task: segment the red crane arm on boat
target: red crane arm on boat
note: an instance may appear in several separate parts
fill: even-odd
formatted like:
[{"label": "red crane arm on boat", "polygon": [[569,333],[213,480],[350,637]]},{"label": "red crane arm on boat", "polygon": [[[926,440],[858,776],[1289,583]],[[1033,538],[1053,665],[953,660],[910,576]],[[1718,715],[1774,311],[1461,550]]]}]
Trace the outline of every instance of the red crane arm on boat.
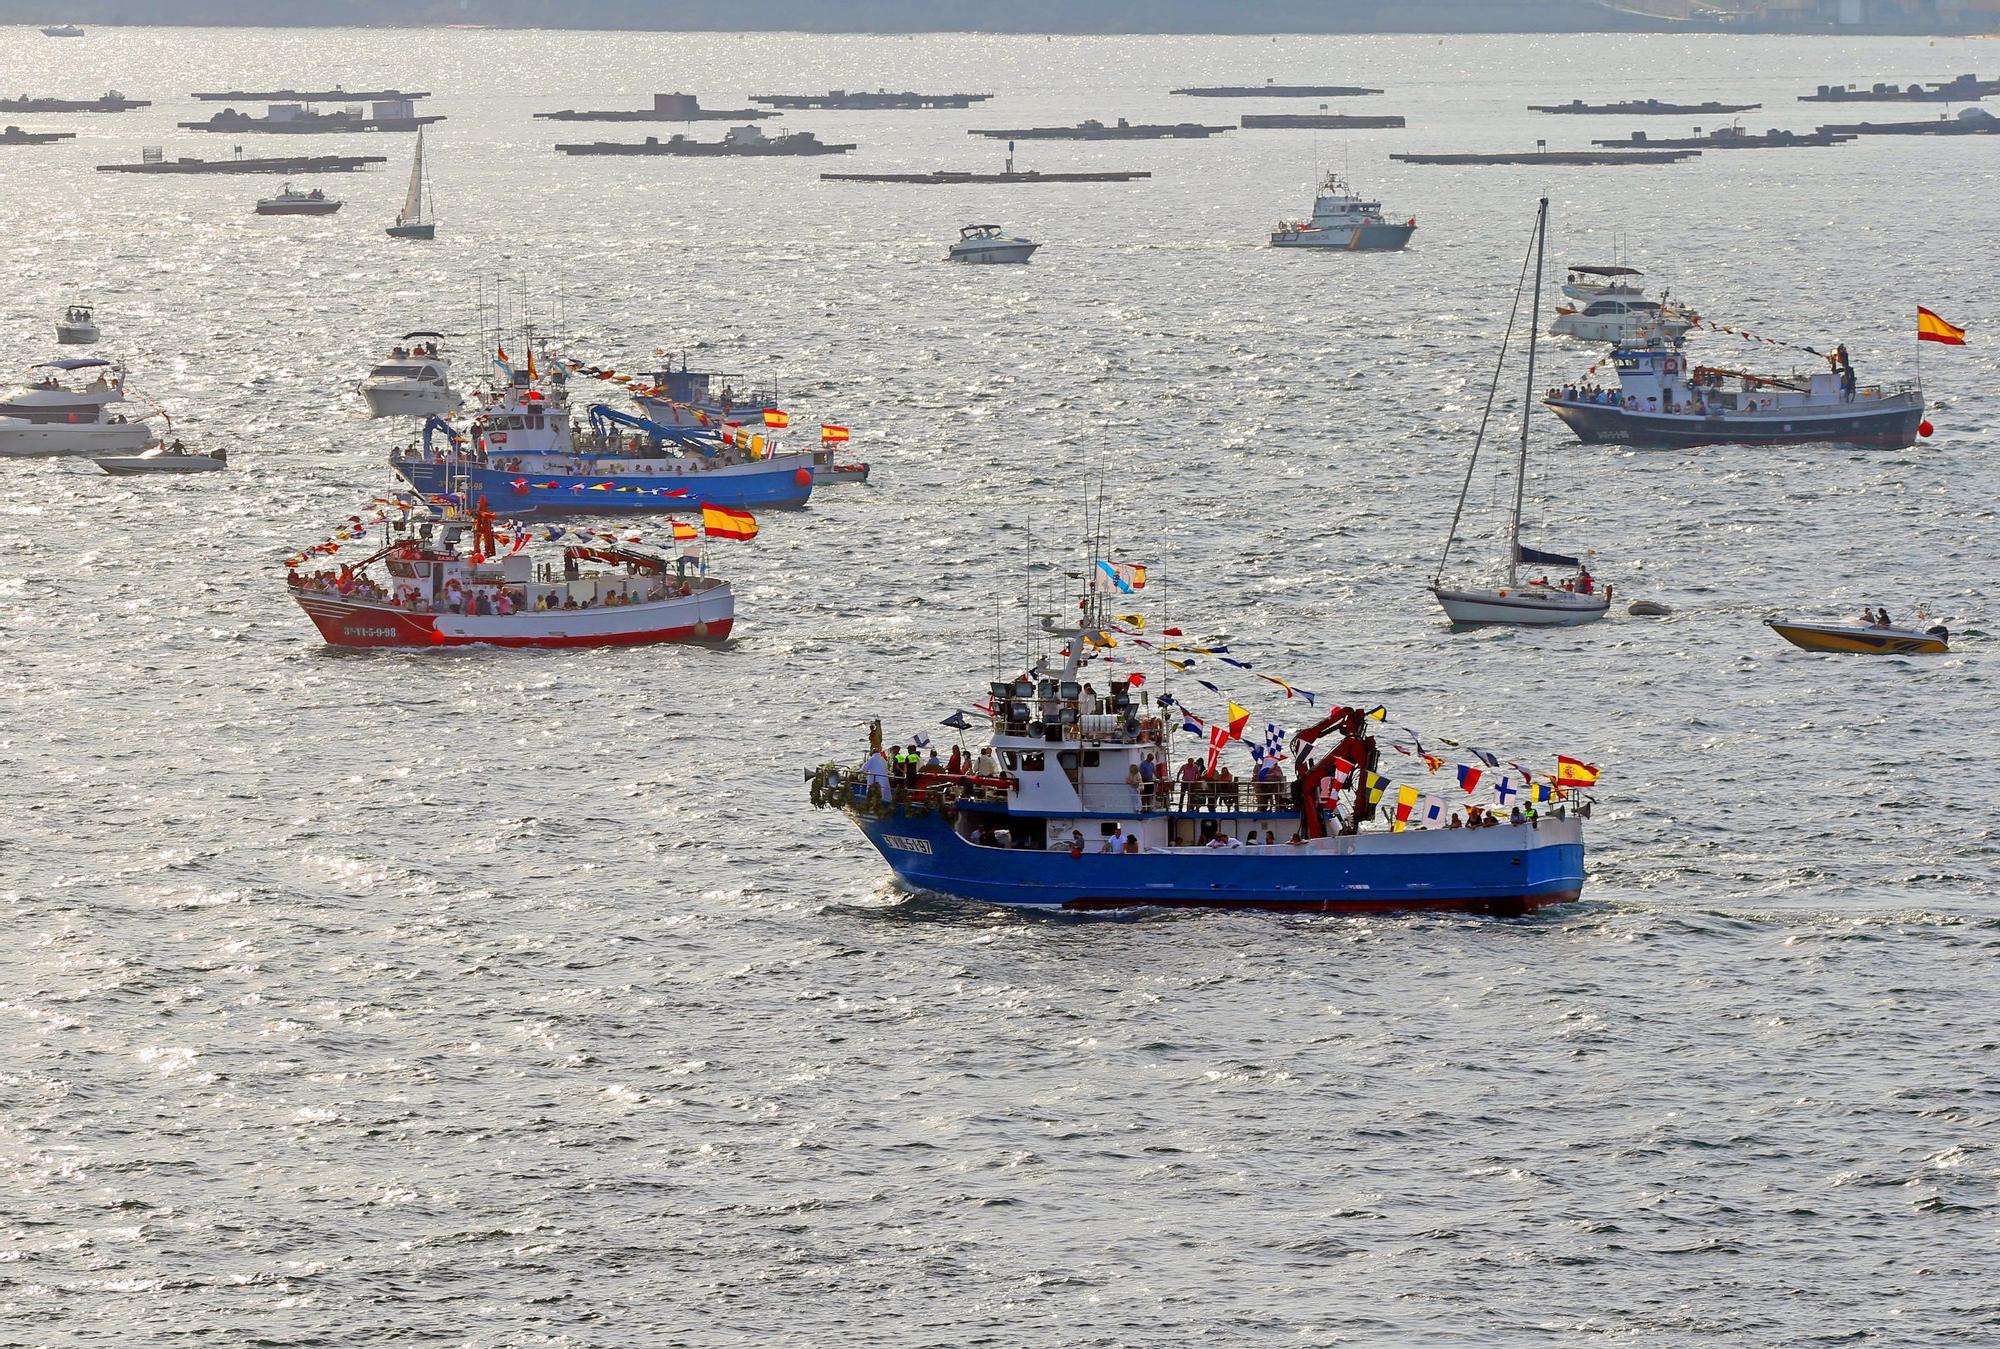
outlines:
[{"label": "red crane arm on boat", "polygon": [[1374,741],[1364,733],[1367,717],[1364,708],[1334,708],[1327,716],[1295,737],[1301,750],[1316,743],[1321,736],[1335,730],[1343,732],[1343,738],[1331,753],[1325,755],[1298,776],[1297,789],[1300,805],[1302,835],[1309,839],[1327,836],[1326,825],[1317,804],[1320,784],[1335,771],[1336,762],[1343,759],[1353,764],[1355,793],[1354,818],[1357,824],[1375,813],[1365,791],[1366,774],[1373,770],[1378,757]]}]

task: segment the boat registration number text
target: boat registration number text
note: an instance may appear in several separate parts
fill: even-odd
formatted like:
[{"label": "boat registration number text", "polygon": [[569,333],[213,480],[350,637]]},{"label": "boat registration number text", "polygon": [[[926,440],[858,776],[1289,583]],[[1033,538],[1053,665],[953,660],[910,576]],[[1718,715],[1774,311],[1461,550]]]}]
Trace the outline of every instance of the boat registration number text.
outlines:
[{"label": "boat registration number text", "polygon": [[882,838],[885,845],[899,850],[923,854],[933,854],[933,849],[929,841],[921,838],[884,834]]}]

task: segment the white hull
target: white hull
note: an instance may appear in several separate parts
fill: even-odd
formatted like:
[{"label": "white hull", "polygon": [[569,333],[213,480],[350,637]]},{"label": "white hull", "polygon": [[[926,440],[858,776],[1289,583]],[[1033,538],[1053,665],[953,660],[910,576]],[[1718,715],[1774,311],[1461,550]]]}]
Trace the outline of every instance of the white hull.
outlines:
[{"label": "white hull", "polygon": [[408,416],[447,416],[457,410],[463,399],[448,388],[427,387],[417,388],[373,387],[363,385],[361,392],[369,407],[371,417]]},{"label": "white hull", "polygon": [[1026,263],[1040,245],[1033,243],[1010,243],[973,247],[958,245],[953,247],[947,255],[947,261],[977,264],[1011,264]]},{"label": "white hull", "polygon": [[1538,626],[1575,626],[1602,618],[1608,610],[1609,598],[1603,594],[1588,595],[1536,586],[1522,586],[1494,589],[1433,587],[1433,591],[1451,622],[1466,625],[1491,624]]},{"label": "white hull", "polygon": [[82,456],[135,453],[146,448],[155,439],[152,431],[144,422],[104,423],[21,423],[8,418],[0,418],[0,457],[37,457]]},{"label": "white hull", "polygon": [[[1653,321],[1639,315],[1610,316],[1586,318],[1579,314],[1564,314],[1555,320],[1550,329],[1551,335],[1592,342],[1621,343],[1642,341],[1655,326]],[[1669,337],[1676,337],[1688,331],[1687,323],[1670,319],[1662,325]]]},{"label": "white hull", "polygon": [[86,345],[96,343],[100,337],[99,329],[94,325],[82,325],[59,323],[55,326],[58,345]]}]

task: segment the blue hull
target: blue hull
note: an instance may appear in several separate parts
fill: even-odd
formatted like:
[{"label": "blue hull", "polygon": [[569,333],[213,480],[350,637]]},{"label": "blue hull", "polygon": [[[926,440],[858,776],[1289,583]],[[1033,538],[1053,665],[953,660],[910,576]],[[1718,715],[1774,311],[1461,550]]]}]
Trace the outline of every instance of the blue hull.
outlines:
[{"label": "blue hull", "polygon": [[[507,471],[471,464],[460,469],[473,496],[486,495],[494,509],[504,515],[644,513],[698,509],[703,504],[742,509],[803,506],[809,501],[813,485],[810,470],[801,484],[797,464],[783,466],[595,476],[547,473],[530,469]],[[435,462],[397,460],[391,465],[413,488],[430,496],[448,491],[449,466]],[[685,488],[685,495],[665,495]]]},{"label": "blue hull", "polygon": [[1328,841],[1339,852],[1287,846],[1222,850],[1192,849],[1134,854],[1067,853],[977,846],[960,837],[938,811],[914,817],[900,811],[885,818],[856,817],[856,822],[906,886],[1011,907],[1082,910],[1153,906],[1347,913],[1440,909],[1509,915],[1579,897],[1585,880],[1581,821],[1574,818],[1475,830],[1435,830],[1369,834]]}]

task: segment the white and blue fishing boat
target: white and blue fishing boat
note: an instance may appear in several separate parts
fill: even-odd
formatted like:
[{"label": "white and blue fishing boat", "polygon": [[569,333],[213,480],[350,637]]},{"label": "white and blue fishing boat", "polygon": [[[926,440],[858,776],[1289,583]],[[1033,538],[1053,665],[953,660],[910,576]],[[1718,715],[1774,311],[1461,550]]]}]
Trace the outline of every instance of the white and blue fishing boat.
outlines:
[{"label": "white and blue fishing boat", "polygon": [[1574,383],[1547,390],[1542,402],[1585,443],[1627,444],[1643,448],[1674,448],[1715,444],[1776,445],[1820,443],[1865,448],[1900,449],[1914,445],[1923,416],[1923,396],[1919,382],[1860,385],[1844,344],[1827,355],[1812,351],[1825,365],[1782,375],[1765,375],[1737,369],[1694,364],[1677,335],[1655,329],[1644,340],[1619,346],[1610,355],[1619,383],[1616,389]]},{"label": "white and blue fishing boat", "polygon": [[546,380],[502,362],[507,380],[497,396],[462,433],[437,416],[426,420],[420,444],[401,448],[390,457],[393,469],[416,489],[432,496],[460,486],[474,499],[483,494],[509,516],[697,510],[704,504],[741,509],[803,506],[810,498],[815,480],[814,455],[779,451],[760,434],[728,435],[698,427],[668,426],[599,403],[588,407],[589,432],[579,435],[571,417],[565,378],[559,365]]},{"label": "white and blue fishing boat", "polygon": [[[776,390],[753,388],[749,379],[740,375],[690,370],[683,354],[680,370],[669,367],[638,378],[648,382],[643,389],[635,382],[632,395],[643,416],[660,425],[712,429],[735,423],[754,428],[761,427],[763,411],[781,407]],[[580,367],[584,373],[597,373],[589,367]]]},{"label": "white and blue fishing boat", "polygon": [[1591,804],[1576,793],[1537,812],[1468,810],[1466,826],[1406,827],[1408,805],[1378,806],[1384,785],[1373,728],[1380,709],[1338,706],[1288,739],[1294,780],[1146,784],[1139,765],[1149,755],[1172,762],[1174,715],[1129,681],[1100,698],[1083,682],[1085,654],[1114,641],[1093,604],[1075,627],[1061,633],[1067,654],[1058,674],[1031,672],[990,684],[991,741],[969,768],[956,773],[886,763],[879,721],[871,730],[871,753],[859,768],[827,764],[807,773],[812,802],[848,814],[906,887],[1010,907],[1057,910],[1187,907],[1338,913],[1456,909],[1509,916],[1578,897],[1584,885],[1584,822]]}]

